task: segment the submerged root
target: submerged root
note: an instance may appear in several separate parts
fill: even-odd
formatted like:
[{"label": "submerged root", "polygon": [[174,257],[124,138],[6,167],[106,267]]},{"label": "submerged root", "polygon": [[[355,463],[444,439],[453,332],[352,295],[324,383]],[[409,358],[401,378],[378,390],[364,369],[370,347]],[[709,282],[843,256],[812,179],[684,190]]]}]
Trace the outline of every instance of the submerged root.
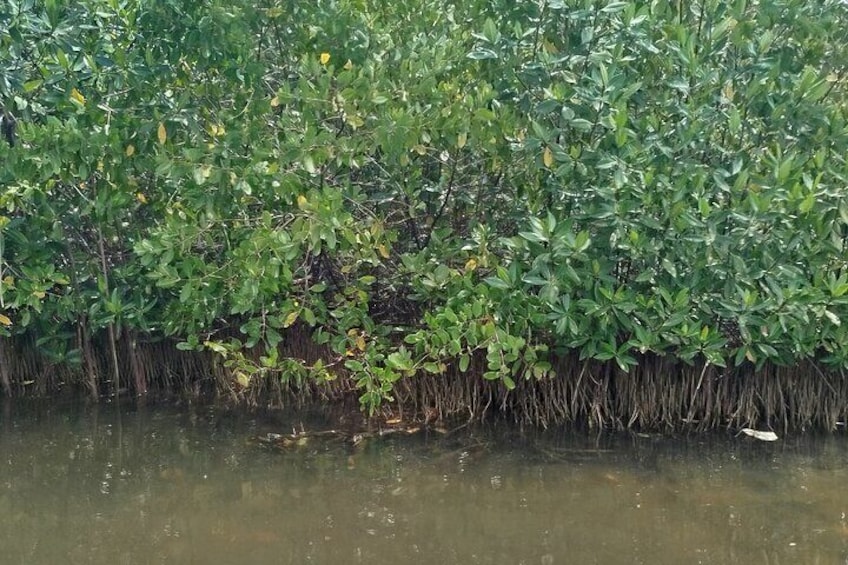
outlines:
[{"label": "submerged root", "polygon": [[722,427],[736,429],[748,427],[783,431],[813,429],[833,430],[845,426],[848,409],[848,379],[843,371],[828,371],[810,361],[794,367],[766,366],[758,371],[752,366],[724,369],[710,365],[687,365],[666,357],[645,356],[637,367],[628,372],[621,371],[615,364],[580,360],[576,356],[557,360],[555,377],[517,382],[515,390],[466,374],[430,375],[404,380],[395,387],[399,401],[419,409],[423,406],[435,407],[443,417],[456,417],[469,412],[474,420],[500,416],[524,424],[540,426],[570,425],[591,428],[652,430],[688,430],[703,431]]}]

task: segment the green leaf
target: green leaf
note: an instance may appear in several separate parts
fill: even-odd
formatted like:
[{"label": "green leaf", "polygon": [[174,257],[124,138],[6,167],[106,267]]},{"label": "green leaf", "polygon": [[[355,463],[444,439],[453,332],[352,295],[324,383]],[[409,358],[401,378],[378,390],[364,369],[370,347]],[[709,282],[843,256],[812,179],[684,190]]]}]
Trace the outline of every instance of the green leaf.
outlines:
[{"label": "green leaf", "polygon": [[498,59],[498,55],[490,49],[484,48],[478,48],[466,54],[468,58],[476,60]]},{"label": "green leaf", "polygon": [[799,211],[804,214],[809,213],[813,208],[816,202],[814,193],[809,193],[804,199],[801,203],[799,207]]}]

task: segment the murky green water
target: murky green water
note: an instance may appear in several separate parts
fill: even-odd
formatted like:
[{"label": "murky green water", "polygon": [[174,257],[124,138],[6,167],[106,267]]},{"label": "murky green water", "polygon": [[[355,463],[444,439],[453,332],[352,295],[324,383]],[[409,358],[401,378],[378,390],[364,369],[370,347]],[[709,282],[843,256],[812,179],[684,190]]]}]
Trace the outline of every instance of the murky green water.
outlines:
[{"label": "murky green water", "polygon": [[207,409],[86,407],[5,406],[0,421],[0,562],[7,564],[72,563],[122,564],[170,563],[179,564],[345,563],[393,564],[517,564],[848,563],[848,437],[792,438],[769,444],[742,437],[680,439],[636,436],[594,437],[532,433],[509,428],[466,430],[454,434],[373,439],[355,447],[344,441],[315,441],[291,450],[270,449],[248,439],[270,432],[287,432],[293,422],[282,417],[238,417]]}]

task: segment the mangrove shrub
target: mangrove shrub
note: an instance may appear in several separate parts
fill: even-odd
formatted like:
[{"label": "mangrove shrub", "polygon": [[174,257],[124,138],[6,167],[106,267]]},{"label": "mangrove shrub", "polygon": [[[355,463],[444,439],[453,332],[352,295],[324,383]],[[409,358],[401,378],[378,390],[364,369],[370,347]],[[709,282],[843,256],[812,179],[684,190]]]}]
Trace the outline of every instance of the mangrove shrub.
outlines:
[{"label": "mangrove shrub", "polygon": [[[551,359],[566,354],[613,363],[626,372],[646,353],[720,366],[815,361],[848,365],[848,276],[844,265],[848,217],[848,6],[837,0],[632,1],[544,0],[517,3],[500,0],[389,2],[374,0],[287,1],[1,0],[0,5],[0,95],[5,112],[16,119],[15,145],[0,148],[0,335],[29,334],[55,362],[84,364],[90,336],[176,338],[179,349],[216,351],[229,363],[237,387],[249,387],[256,378],[327,381],[342,373],[354,380],[368,409],[391,397],[394,382],[426,373],[464,372],[483,358],[481,377],[514,387],[518,379],[555,379]],[[314,364],[280,351],[292,332],[307,332],[328,354]]]}]

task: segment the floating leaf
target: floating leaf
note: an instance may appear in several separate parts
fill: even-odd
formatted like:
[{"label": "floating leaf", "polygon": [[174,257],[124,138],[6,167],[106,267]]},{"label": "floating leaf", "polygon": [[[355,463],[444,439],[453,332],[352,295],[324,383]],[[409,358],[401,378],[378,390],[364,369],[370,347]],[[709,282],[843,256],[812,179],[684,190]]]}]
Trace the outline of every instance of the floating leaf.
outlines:
[{"label": "floating leaf", "polygon": [[167,137],[167,132],[166,128],[164,124],[160,122],[158,126],[157,135],[158,140],[160,144],[165,144]]},{"label": "floating leaf", "polygon": [[749,436],[762,441],[778,441],[778,436],[774,432],[770,431],[760,431],[749,428],[742,428],[741,432]]}]

